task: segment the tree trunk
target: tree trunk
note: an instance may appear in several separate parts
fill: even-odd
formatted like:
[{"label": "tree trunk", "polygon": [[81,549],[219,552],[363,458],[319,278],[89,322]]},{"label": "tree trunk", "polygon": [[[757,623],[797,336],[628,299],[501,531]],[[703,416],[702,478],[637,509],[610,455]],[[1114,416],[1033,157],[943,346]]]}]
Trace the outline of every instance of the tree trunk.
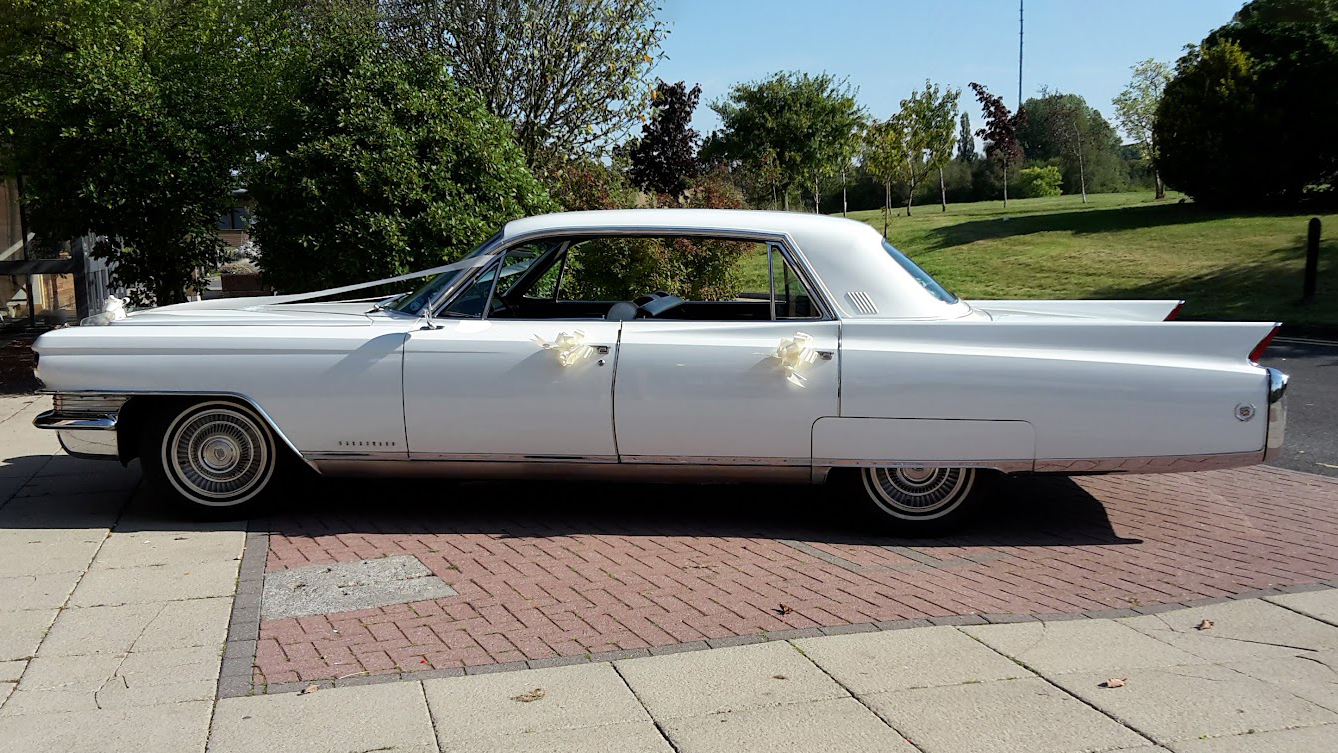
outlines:
[{"label": "tree trunk", "polygon": [[942,211],[946,212],[947,208],[946,195],[946,190],[943,170],[941,166],[938,171],[940,180],[940,186],[942,207]]},{"label": "tree trunk", "polygon": [[820,195],[819,184],[817,180],[814,181],[814,201],[815,205],[814,214],[820,214]]},{"label": "tree trunk", "polygon": [[782,205],[783,211],[790,211],[789,200],[789,184],[787,183],[781,185],[782,191]]},{"label": "tree trunk", "polygon": [[912,215],[913,190],[908,190],[906,200],[906,216],[909,217]]},{"label": "tree trunk", "polygon": [[1155,188],[1155,194],[1154,198],[1158,200],[1165,198],[1165,186],[1155,165],[1153,168],[1153,173]]},{"label": "tree trunk", "polygon": [[846,172],[844,166],[841,173],[842,187],[842,218],[846,217],[848,206],[847,195]]},{"label": "tree trunk", "polygon": [[1006,210],[1008,199],[1008,166],[1007,162],[1003,162],[1003,206]]},{"label": "tree trunk", "polygon": [[883,236],[886,239],[888,235],[888,226],[890,211],[890,201],[891,193],[890,188],[891,184],[890,181],[885,183],[885,200],[883,216],[884,224]]},{"label": "tree trunk", "polygon": [[1080,143],[1077,150],[1080,170],[1080,185],[1082,196],[1082,200],[1084,204],[1088,203],[1088,200],[1085,181],[1085,166],[1081,144]]}]

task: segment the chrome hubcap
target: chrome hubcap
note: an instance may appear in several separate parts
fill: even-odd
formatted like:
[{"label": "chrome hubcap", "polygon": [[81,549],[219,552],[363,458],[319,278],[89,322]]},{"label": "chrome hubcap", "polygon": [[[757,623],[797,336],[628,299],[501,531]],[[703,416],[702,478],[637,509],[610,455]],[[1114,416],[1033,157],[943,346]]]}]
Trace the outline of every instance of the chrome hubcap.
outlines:
[{"label": "chrome hubcap", "polygon": [[977,472],[971,468],[908,467],[904,468],[868,468],[864,474],[865,486],[875,502],[887,512],[897,517],[922,519],[940,517],[956,507],[969,495]]},{"label": "chrome hubcap", "polygon": [[184,494],[203,504],[216,505],[238,504],[258,492],[272,473],[273,449],[264,428],[247,412],[231,405],[219,404],[179,418],[170,429],[164,443],[164,458],[173,484]]}]

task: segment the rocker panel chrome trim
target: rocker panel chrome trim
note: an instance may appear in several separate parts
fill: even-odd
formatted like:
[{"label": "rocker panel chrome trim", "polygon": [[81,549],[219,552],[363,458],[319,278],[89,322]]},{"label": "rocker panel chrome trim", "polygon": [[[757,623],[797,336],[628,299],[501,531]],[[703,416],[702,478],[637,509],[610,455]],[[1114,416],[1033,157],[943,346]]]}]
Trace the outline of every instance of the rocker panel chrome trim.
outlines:
[{"label": "rocker panel chrome trim", "polygon": [[313,460],[313,466],[323,474],[332,476],[391,477],[450,477],[492,480],[553,480],[695,482],[722,481],[791,483],[810,483],[812,476],[809,466],[737,465],[687,465],[638,463],[590,462],[468,461],[346,458]]}]

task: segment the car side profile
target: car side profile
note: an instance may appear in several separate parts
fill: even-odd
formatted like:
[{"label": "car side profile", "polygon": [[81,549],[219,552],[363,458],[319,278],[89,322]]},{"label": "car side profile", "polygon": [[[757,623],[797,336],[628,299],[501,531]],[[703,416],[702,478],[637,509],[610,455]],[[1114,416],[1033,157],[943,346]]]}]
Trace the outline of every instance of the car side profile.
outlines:
[{"label": "car side profile", "polygon": [[[280,478],[304,466],[329,476],[512,478],[833,483],[852,501],[901,534],[932,534],[965,521],[1000,474],[1145,473],[1223,468],[1260,463],[1282,446],[1287,376],[1254,363],[1277,328],[1273,323],[1171,321],[1180,301],[960,301],[864,223],[797,213],[718,210],[651,209],[561,213],[516,220],[462,261],[430,271],[418,287],[391,298],[346,300],[372,289],[362,285],[310,294],[195,302],[137,311],[107,324],[54,330],[37,339],[38,374],[55,403],[35,424],[56,430],[70,455],[141,461],[146,478],[163,496],[200,512],[236,514],[261,504]],[[766,262],[766,280],[745,293],[619,289],[616,261],[645,253],[695,264],[693,250],[707,243],[739,244],[738,252]]]}]

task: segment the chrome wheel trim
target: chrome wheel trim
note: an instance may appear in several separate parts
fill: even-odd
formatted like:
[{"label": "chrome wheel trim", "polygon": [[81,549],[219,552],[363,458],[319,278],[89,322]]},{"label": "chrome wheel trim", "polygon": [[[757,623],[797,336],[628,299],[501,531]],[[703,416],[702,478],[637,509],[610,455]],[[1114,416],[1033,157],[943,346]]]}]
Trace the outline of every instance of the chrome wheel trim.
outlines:
[{"label": "chrome wheel trim", "polygon": [[952,512],[969,496],[976,480],[977,468],[913,467],[875,467],[862,470],[864,486],[871,499],[885,513],[897,518],[911,520],[932,520]]},{"label": "chrome wheel trim", "polygon": [[273,474],[276,457],[272,436],[262,420],[252,411],[234,403],[220,401],[196,405],[180,413],[169,426],[162,440],[162,463],[166,476],[176,491],[193,503],[214,507],[236,506],[252,499],[264,489]]}]

